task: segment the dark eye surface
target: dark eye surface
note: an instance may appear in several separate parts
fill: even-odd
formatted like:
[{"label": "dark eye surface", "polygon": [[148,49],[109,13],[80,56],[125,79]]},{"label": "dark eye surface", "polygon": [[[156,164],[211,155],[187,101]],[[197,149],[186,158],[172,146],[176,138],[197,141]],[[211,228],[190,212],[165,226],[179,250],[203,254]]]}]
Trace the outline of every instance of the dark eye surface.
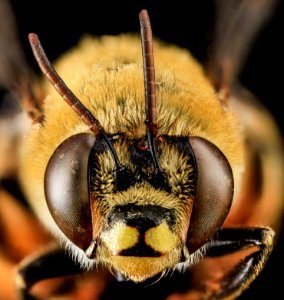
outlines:
[{"label": "dark eye surface", "polygon": [[54,220],[66,237],[83,250],[89,246],[92,239],[92,222],[89,195],[89,158],[91,150],[97,138],[93,134],[85,133],[72,136],[64,141],[55,151],[51,157],[47,166],[45,174],[45,197],[51,214]]},{"label": "dark eye surface", "polygon": [[194,251],[207,241],[222,225],[230,209],[232,201],[234,189],[234,184],[232,170],[230,165],[224,154],[212,143],[200,137],[190,137],[189,142],[195,156],[197,168],[197,175],[196,194],[194,206],[192,213],[188,235],[188,246],[191,251]]}]

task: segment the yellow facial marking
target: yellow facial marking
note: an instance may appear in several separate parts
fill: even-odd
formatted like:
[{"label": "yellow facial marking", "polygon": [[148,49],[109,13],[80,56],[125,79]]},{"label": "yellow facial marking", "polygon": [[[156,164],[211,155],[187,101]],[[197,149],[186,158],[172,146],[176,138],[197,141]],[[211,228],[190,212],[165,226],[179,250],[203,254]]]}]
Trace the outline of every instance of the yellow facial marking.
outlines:
[{"label": "yellow facial marking", "polygon": [[170,252],[175,246],[176,248],[177,242],[178,242],[177,237],[169,228],[166,222],[165,221],[156,227],[150,228],[145,234],[145,243],[153,249],[161,253],[165,253]]},{"label": "yellow facial marking", "polygon": [[111,230],[103,234],[102,235],[102,239],[105,244],[110,251],[115,255],[121,251],[130,248],[134,246],[138,243],[139,237],[139,233],[137,229],[133,227],[127,226],[122,222],[118,222]]}]

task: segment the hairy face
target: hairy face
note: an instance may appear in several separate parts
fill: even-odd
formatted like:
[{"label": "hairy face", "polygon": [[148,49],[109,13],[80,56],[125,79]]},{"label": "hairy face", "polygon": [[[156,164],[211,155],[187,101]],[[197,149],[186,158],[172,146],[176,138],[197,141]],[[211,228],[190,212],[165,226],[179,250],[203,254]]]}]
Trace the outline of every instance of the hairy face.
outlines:
[{"label": "hairy face", "polygon": [[[195,194],[196,176],[194,156],[187,137],[179,137],[161,136],[156,142],[156,150],[158,157],[159,171],[155,167],[152,155],[146,137],[131,139],[122,134],[108,136],[115,152],[112,152],[104,138],[96,138],[92,135],[86,133],[72,136],[63,142],[54,153],[48,164],[45,179],[47,204],[54,219],[67,238],[80,248],[85,251],[90,259],[94,259],[98,263],[106,263],[110,268],[114,268],[126,276],[136,281],[144,280],[166,270],[187,259],[188,255],[185,245]],[[137,269],[133,264],[142,266]]]},{"label": "hairy face", "polygon": [[93,220],[101,220],[92,224],[101,230],[96,230],[98,247],[96,257],[135,281],[142,281],[174,266],[186,257],[183,251],[195,192],[194,185],[194,171],[192,158],[181,142],[177,143],[173,140],[160,139],[157,145],[160,164],[164,172],[165,182],[156,177],[149,151],[148,145],[145,139],[128,140],[121,136],[117,136],[114,145],[118,156],[125,169],[121,179],[116,176],[115,165],[110,153],[103,150],[95,150],[91,172],[91,197],[94,208]]}]

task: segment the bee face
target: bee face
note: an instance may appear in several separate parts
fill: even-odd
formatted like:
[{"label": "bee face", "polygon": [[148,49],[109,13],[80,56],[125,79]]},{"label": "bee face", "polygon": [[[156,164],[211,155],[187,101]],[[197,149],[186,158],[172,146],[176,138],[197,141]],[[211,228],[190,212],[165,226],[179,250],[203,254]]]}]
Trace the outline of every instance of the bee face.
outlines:
[{"label": "bee face", "polygon": [[[165,172],[166,183],[157,177],[154,171],[146,139],[129,140],[124,135],[116,135],[111,138],[118,157],[123,164],[125,170],[117,170],[114,161],[103,140],[96,139],[90,134],[79,134],[69,138],[60,145],[51,158],[46,169],[45,180],[45,190],[47,202],[51,213],[60,228],[69,239],[82,249],[87,250],[94,240],[95,246],[89,254],[91,259],[96,259],[109,264],[130,278],[141,281],[158,273],[180,262],[184,245],[195,192],[194,162],[191,149],[184,149],[184,139],[163,138],[158,147],[161,164]],[[137,267],[132,270],[134,261],[145,266],[137,272]]]},{"label": "bee face", "polygon": [[[49,160],[45,174],[45,195],[51,215],[66,237],[85,252],[90,259],[106,263],[133,280],[142,281],[189,259],[191,247],[200,248],[222,223],[231,204],[232,194],[232,180],[231,169],[226,159],[224,165],[216,168],[215,178],[229,176],[229,186],[222,184],[220,195],[215,187],[217,197],[225,198],[225,204],[219,200],[222,206],[212,219],[213,230],[205,226],[206,235],[195,223],[193,232],[188,230],[194,205],[200,208],[200,212],[194,211],[193,222],[203,223],[198,217],[204,214],[211,218],[201,204],[205,188],[197,186],[197,167],[208,186],[217,182],[202,175],[202,165],[198,157],[200,149],[207,147],[215,159],[216,154],[223,156],[217,147],[204,140],[192,140],[193,149],[189,137],[161,135],[157,141],[157,151],[163,172],[159,174],[154,168],[149,146],[146,138],[130,139],[123,134],[115,134],[109,138],[123,167],[118,168],[105,140],[88,133],[82,133],[70,137],[59,146]],[[133,264],[143,265],[142,268],[133,268]],[[210,155],[206,157],[206,163],[210,165]],[[196,158],[193,147],[197,154]]]},{"label": "bee face", "polygon": [[[146,139],[138,139],[130,141],[125,140],[121,135],[115,143],[117,152],[127,171],[115,178],[114,164],[104,164],[112,158],[105,153],[99,156],[93,170],[91,178],[92,192],[92,198],[96,201],[102,216],[106,221],[98,238],[98,256],[131,279],[137,281],[141,281],[153,276],[180,262],[185,241],[194,193],[194,177],[192,157],[183,151],[179,152],[176,144],[161,142],[157,144],[160,154],[160,161],[164,171],[167,182],[157,177],[154,170]],[[133,266],[138,265],[144,266],[140,270]],[[174,157],[175,161],[170,164],[170,157]],[[179,171],[174,173],[174,169]]]}]

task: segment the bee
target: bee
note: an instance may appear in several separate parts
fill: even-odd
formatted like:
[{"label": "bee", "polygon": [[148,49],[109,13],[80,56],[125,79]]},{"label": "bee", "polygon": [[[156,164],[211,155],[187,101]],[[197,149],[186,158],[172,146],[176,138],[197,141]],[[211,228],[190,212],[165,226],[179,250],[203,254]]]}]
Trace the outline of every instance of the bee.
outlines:
[{"label": "bee", "polygon": [[[18,152],[12,160],[19,163],[3,166],[3,175],[15,172],[28,203],[43,228],[39,227],[35,240],[46,247],[26,258],[19,265],[15,274],[17,291],[20,299],[51,297],[52,291],[35,290],[37,283],[45,279],[88,273],[78,280],[83,285],[67,289],[77,299],[96,299],[100,296],[108,298],[102,291],[115,278],[120,286],[146,286],[150,284],[178,284],[169,274],[181,274],[186,280],[186,288],[173,290],[166,297],[178,299],[237,299],[260,273],[269,258],[282,221],[283,203],[283,149],[280,134],[272,118],[249,91],[236,83],[247,50],[246,46],[272,8],[271,1],[227,1],[217,3],[216,37],[206,71],[188,51],[153,39],[149,14],[144,8],[139,15],[141,37],[127,34],[97,38],[85,37],[76,48],[62,56],[54,66],[50,62],[37,35],[31,32],[29,42],[38,65],[44,75],[42,82],[33,79],[13,33],[1,36],[0,81],[22,105],[24,113],[32,123],[27,131],[20,125]],[[13,20],[8,3],[2,0],[1,9]],[[67,290],[56,282],[53,289],[58,293]],[[15,216],[27,214],[14,207]],[[29,216],[29,227],[33,227],[33,216]],[[3,216],[3,228],[7,231],[7,222]],[[14,151],[5,151],[5,155],[12,155]],[[4,191],[2,197],[8,198]]]}]

